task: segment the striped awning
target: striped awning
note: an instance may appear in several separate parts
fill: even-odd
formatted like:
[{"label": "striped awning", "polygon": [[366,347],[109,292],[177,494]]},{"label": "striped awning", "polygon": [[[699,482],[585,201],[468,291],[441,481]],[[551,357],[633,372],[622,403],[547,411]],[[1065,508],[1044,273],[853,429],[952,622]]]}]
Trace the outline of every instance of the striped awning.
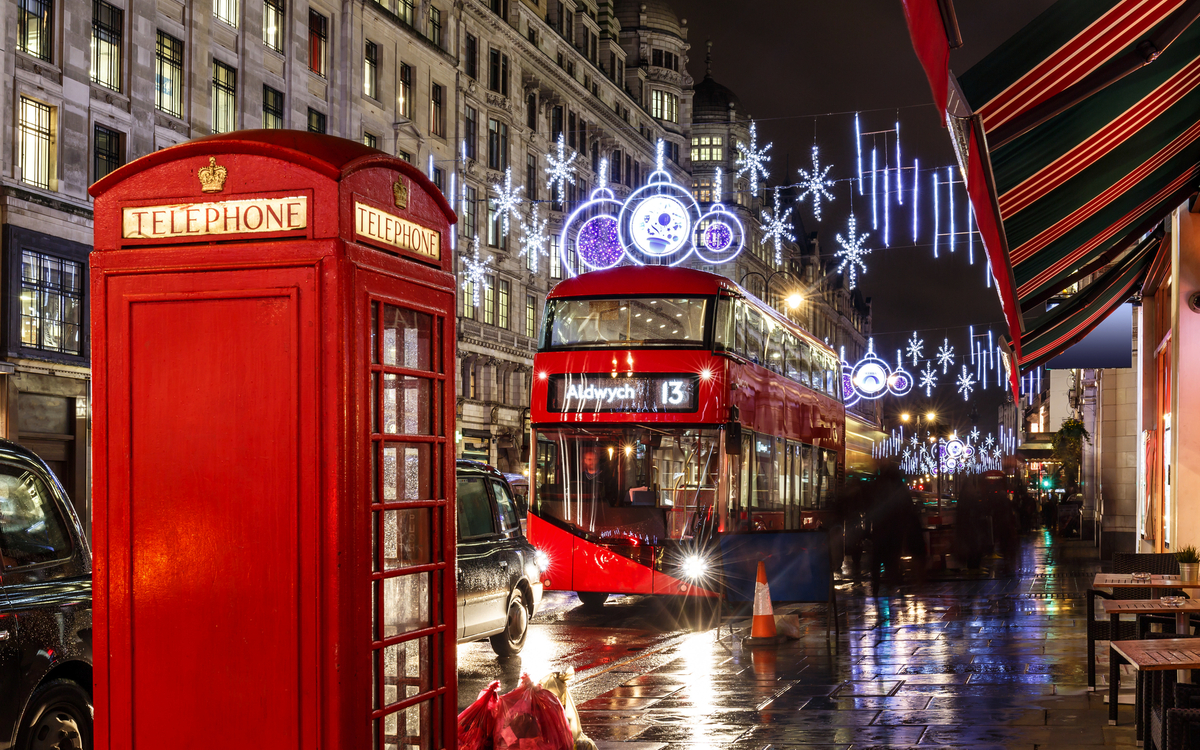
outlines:
[{"label": "striped awning", "polygon": [[[914,45],[945,115],[997,282],[1016,360],[1025,369],[1061,352],[1138,289],[1153,254],[1144,237],[1197,188],[1200,163],[1200,27],[1200,0],[1060,0],[959,78],[937,65],[948,57],[950,0],[903,0]],[[1073,302],[1058,306],[1028,326],[1025,317],[1052,297],[1078,285]]]}]

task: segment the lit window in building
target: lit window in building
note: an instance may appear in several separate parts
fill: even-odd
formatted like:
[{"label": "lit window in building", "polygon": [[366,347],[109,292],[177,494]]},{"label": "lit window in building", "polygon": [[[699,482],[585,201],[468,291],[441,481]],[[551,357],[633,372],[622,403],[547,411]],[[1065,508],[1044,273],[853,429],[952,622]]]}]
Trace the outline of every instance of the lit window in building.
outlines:
[{"label": "lit window in building", "polygon": [[20,51],[36,58],[47,61],[51,61],[53,5],[53,0],[17,0],[17,46]]},{"label": "lit window in building", "polygon": [[239,0],[214,0],[213,7],[213,15],[220,20],[231,26],[236,28],[238,24],[239,4]]},{"label": "lit window in building", "polygon": [[467,280],[463,286],[463,291],[461,295],[463,302],[462,317],[474,320],[476,317],[476,307],[473,300],[474,294],[475,282]]},{"label": "lit window in building", "polygon": [[465,185],[465,201],[463,222],[465,235],[469,239],[473,238],[478,232],[478,193],[477,188],[471,185]]},{"label": "lit window in building", "polygon": [[22,95],[20,99],[20,108],[18,125],[20,142],[20,178],[25,183],[48,190],[51,186],[53,146],[52,107]]},{"label": "lit window in building", "polygon": [[183,112],[183,42],[161,31],[157,31],[156,69],[156,108],[175,117],[181,117]]},{"label": "lit window in building", "polygon": [[264,84],[263,89],[263,128],[272,129],[280,129],[284,128],[283,119],[284,115],[283,104],[283,93]]},{"label": "lit window in building", "polygon": [[678,122],[678,96],[665,91],[655,90],[652,93],[652,115],[657,119],[672,122]]},{"label": "lit window in building", "polygon": [[321,76],[326,76],[326,60],[328,37],[328,18],[314,10],[309,9],[309,67],[312,72]]},{"label": "lit window in building", "polygon": [[327,132],[326,127],[326,115],[312,108],[308,108],[307,113],[307,130],[310,132],[323,134]]},{"label": "lit window in building", "polygon": [[714,179],[710,177],[696,177],[693,181],[693,194],[698,203],[709,203],[714,202],[713,192],[714,190]]},{"label": "lit window in building", "polygon": [[214,133],[227,133],[236,129],[237,125],[236,93],[237,83],[237,69],[214,60],[213,77],[213,122],[212,129]]},{"label": "lit window in building", "polygon": [[370,148],[377,149],[378,147],[378,137],[371,133],[363,131],[363,144]]},{"label": "lit window in building", "polygon": [[284,0],[264,0],[263,41],[267,47],[277,52],[283,53],[284,23]]},{"label": "lit window in building", "polygon": [[83,298],[83,266],[79,263],[25,250],[22,254],[21,273],[21,342],[23,346],[75,355],[82,355]]},{"label": "lit window in building", "polygon": [[496,281],[495,276],[488,276],[484,284],[483,306],[484,324],[495,325],[495,303]]},{"label": "lit window in building", "polygon": [[560,237],[556,234],[552,234],[550,238],[550,249],[549,253],[550,267],[550,279],[562,279],[562,265],[560,251],[561,247],[560,242]]},{"label": "lit window in building", "polygon": [[122,71],[122,41],[123,11],[115,6],[101,0],[94,0],[91,47],[91,62],[90,77],[92,81],[115,91],[120,91]]},{"label": "lit window in building", "polygon": [[508,125],[495,119],[489,119],[488,146],[488,168],[495,170],[503,170],[508,167]]},{"label": "lit window in building", "polygon": [[510,293],[510,282],[504,278],[497,281],[497,326],[504,329],[509,329],[510,319],[509,301]]},{"label": "lit window in building", "polygon": [[411,119],[411,99],[413,76],[413,70],[411,66],[407,64],[401,63],[399,73],[398,98],[398,114],[404,117]]},{"label": "lit window in building", "polygon": [[93,137],[93,152],[94,156],[93,173],[93,180],[99,180],[124,164],[124,135],[118,131],[99,125],[95,125]]},{"label": "lit window in building", "polygon": [[537,311],[537,301],[535,296],[527,294],[526,303],[525,335],[531,338],[535,337],[536,333]]},{"label": "lit window in building", "polygon": [[691,138],[691,158],[692,162],[713,161],[724,161],[723,136],[699,136]]},{"label": "lit window in building", "polygon": [[428,37],[437,47],[442,47],[443,32],[442,15],[440,10],[430,6],[428,21]]},{"label": "lit window in building", "polygon": [[373,99],[377,99],[378,60],[378,46],[373,42],[366,40],[364,52],[363,85],[363,92],[365,96]]}]

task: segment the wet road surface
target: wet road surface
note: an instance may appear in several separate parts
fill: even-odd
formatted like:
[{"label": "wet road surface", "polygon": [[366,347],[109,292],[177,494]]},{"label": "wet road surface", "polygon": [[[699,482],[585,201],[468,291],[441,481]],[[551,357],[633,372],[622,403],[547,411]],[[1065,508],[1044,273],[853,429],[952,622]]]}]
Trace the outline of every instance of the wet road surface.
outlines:
[{"label": "wet road surface", "polygon": [[[648,596],[613,599],[599,612],[586,611],[572,594],[551,593],[535,621],[520,659],[498,661],[486,641],[460,647],[460,705],[467,706],[490,679],[502,679],[504,691],[513,688],[523,670],[535,678],[571,664],[579,673],[573,691],[585,730],[602,747],[644,750],[695,748],[824,748],[828,749],[969,747],[975,750],[1134,746],[1133,706],[1120,706],[1120,726],[1108,727],[1106,706],[1107,644],[1098,645],[1098,693],[1087,691],[1084,593],[1101,567],[1091,542],[1056,543],[1042,533],[1024,538],[1019,561],[991,559],[983,573],[878,589],[846,582],[839,584],[840,636],[826,635],[825,605],[789,605],[775,610],[800,614],[803,637],[772,649],[750,650],[729,634],[729,625],[746,633],[748,618],[726,614],[720,641],[713,629],[682,624],[660,601]],[[1132,677],[1121,682],[1132,692]]]}]

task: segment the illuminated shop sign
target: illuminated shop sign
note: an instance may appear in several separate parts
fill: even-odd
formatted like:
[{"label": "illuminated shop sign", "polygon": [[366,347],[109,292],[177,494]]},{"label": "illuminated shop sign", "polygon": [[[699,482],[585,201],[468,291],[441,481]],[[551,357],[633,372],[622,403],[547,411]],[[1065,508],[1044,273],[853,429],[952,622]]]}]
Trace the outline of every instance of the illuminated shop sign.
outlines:
[{"label": "illuminated shop sign", "polygon": [[358,236],[382,244],[416,253],[436,260],[441,258],[440,234],[438,231],[418,225],[412,222],[377,209],[360,202],[355,203],[355,231]]},{"label": "illuminated shop sign", "polygon": [[233,234],[249,234],[275,232],[293,232],[307,228],[308,209],[307,196],[285,197],[123,208],[122,238],[127,239],[168,239]]},{"label": "illuminated shop sign", "polygon": [[646,376],[617,377],[601,374],[552,376],[548,382],[548,412],[611,412],[634,413],[694,412],[698,410],[698,375],[672,374]]}]

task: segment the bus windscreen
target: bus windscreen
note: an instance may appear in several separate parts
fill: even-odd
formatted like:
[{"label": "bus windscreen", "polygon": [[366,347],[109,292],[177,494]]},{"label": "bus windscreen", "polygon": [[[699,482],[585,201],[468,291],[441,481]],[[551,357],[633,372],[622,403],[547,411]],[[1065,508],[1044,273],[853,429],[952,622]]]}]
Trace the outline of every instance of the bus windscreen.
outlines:
[{"label": "bus windscreen", "polygon": [[706,297],[664,298],[631,298],[584,299],[574,298],[553,299],[547,303],[545,339],[541,350],[576,348],[594,349],[651,347],[698,348],[704,347],[706,314],[712,299]]}]

